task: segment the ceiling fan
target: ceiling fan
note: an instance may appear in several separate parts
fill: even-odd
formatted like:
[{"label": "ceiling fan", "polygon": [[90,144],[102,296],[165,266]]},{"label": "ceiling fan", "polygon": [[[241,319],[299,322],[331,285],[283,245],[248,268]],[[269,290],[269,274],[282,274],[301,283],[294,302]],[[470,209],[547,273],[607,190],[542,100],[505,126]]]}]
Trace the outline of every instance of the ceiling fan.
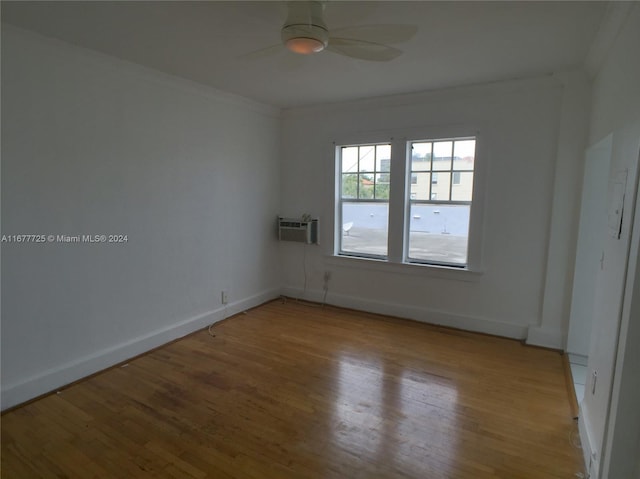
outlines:
[{"label": "ceiling fan", "polygon": [[400,24],[369,25],[346,27],[330,31],[324,20],[325,1],[288,1],[287,6],[287,18],[281,30],[282,45],[276,45],[254,52],[258,54],[276,52],[283,46],[292,52],[304,55],[310,55],[319,53],[325,50],[342,55],[358,59],[382,62],[392,60],[402,54],[401,50],[389,45],[409,41],[417,31],[417,26]]}]

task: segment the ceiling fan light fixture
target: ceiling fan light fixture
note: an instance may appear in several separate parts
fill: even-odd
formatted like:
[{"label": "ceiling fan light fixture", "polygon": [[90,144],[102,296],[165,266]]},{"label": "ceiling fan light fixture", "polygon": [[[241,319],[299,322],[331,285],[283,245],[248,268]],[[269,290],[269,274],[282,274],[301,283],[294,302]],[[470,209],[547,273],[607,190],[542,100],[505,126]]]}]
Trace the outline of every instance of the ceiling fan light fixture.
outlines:
[{"label": "ceiling fan light fixture", "polygon": [[308,55],[320,52],[326,48],[328,44],[328,31],[324,25],[296,24],[290,24],[283,27],[281,34],[282,40],[287,49],[295,53]]},{"label": "ceiling fan light fixture", "polygon": [[286,48],[294,53],[308,55],[320,52],[327,48],[329,40],[329,31],[323,19],[323,15],[324,3],[317,1],[292,1],[288,3],[288,15],[284,25],[281,31],[281,39]]},{"label": "ceiling fan light fixture", "polygon": [[295,53],[307,55],[320,52],[324,49],[326,45],[321,41],[314,38],[300,37],[297,37],[286,40],[285,45],[289,50]]}]

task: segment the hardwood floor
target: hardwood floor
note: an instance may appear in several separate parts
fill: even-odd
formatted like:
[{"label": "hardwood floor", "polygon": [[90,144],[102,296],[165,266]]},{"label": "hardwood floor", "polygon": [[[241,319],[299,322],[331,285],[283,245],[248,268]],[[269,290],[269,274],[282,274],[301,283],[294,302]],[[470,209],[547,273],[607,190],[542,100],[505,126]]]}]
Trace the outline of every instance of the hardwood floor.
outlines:
[{"label": "hardwood floor", "polygon": [[574,478],[581,469],[581,451],[571,443],[578,440],[565,384],[562,356],[557,352],[524,346],[516,341],[429,326],[425,324],[328,307],[315,307],[277,300],[213,326],[214,338],[205,330],[178,341],[12,411],[2,416],[2,478],[123,478],[146,477],[189,478],[476,478]]}]

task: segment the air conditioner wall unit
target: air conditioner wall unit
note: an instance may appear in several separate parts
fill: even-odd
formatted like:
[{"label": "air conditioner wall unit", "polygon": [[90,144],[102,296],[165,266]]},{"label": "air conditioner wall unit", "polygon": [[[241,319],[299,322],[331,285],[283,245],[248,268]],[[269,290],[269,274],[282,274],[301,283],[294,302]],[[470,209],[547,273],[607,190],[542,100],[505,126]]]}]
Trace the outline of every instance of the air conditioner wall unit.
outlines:
[{"label": "air conditioner wall unit", "polygon": [[316,218],[292,218],[278,217],[278,238],[282,241],[287,241],[300,242],[310,244],[318,244],[318,226],[319,220]]}]

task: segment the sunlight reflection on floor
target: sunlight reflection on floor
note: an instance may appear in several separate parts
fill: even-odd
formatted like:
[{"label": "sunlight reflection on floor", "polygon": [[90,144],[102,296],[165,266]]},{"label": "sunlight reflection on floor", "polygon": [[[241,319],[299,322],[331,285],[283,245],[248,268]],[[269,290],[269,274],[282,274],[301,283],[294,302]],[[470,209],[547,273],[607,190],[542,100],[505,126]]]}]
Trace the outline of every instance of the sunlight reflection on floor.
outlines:
[{"label": "sunlight reflection on floor", "polygon": [[[386,464],[394,470],[419,477],[428,469],[432,468],[442,472],[448,469],[458,446],[456,432],[457,412],[457,393],[454,382],[449,379],[414,370],[397,371],[401,366],[396,363],[383,362],[376,358],[362,358],[345,355],[339,361],[339,374],[333,431],[333,444],[339,450],[362,459]],[[433,455],[434,445],[439,454]]]}]

